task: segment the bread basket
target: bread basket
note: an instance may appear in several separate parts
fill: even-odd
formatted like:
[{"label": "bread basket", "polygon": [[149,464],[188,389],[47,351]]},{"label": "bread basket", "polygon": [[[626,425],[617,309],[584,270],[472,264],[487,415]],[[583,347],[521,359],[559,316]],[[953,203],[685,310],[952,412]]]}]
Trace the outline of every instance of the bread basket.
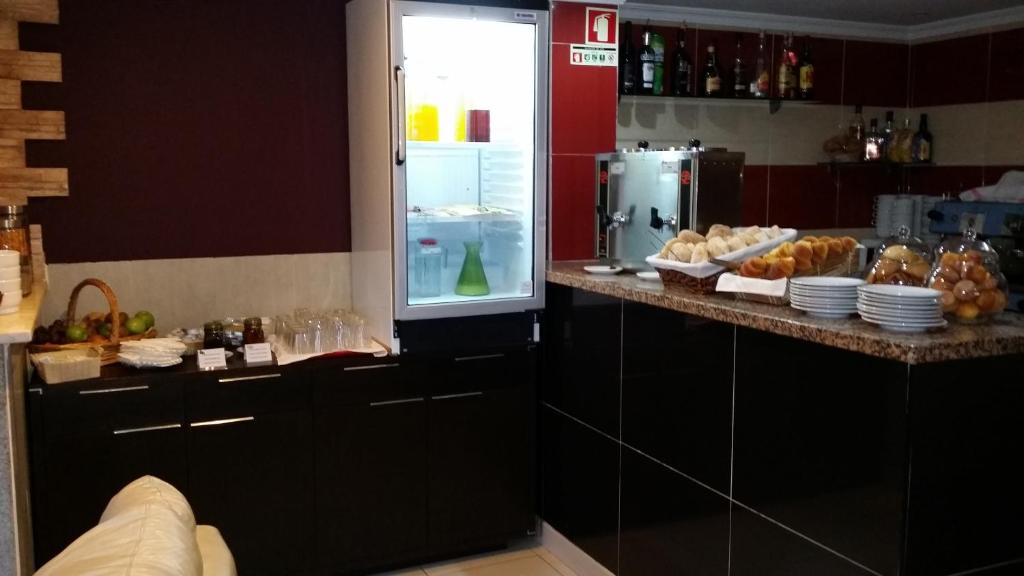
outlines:
[{"label": "bread basket", "polygon": [[155,328],[151,328],[144,333],[120,337],[121,320],[117,297],[109,285],[101,280],[93,278],[87,278],[74,287],[71,293],[65,321],[68,326],[75,322],[77,302],[81,290],[87,286],[92,286],[100,290],[107,301],[111,317],[111,335],[107,341],[102,343],[88,342],[83,342],[63,344],[29,344],[29,353],[35,353],[49,352],[64,350],[96,349],[100,352],[101,364],[105,366],[116,361],[121,341],[138,340],[155,337],[157,332]]}]

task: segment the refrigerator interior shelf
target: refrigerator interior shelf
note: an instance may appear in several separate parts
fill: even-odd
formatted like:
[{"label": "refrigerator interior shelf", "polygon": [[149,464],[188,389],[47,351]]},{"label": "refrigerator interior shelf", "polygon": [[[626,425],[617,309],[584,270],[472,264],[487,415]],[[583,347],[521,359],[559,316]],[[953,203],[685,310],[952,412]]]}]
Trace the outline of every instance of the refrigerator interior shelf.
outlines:
[{"label": "refrigerator interior shelf", "polygon": [[451,223],[521,221],[522,215],[517,212],[502,208],[486,206],[458,205],[445,207],[424,209],[415,207],[407,212],[407,217],[410,224],[427,223]]}]

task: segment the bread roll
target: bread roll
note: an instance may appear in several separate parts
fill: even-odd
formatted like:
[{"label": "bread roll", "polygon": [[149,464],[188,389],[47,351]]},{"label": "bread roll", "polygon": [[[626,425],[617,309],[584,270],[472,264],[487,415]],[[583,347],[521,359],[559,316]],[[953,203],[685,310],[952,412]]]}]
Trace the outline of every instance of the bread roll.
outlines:
[{"label": "bread roll", "polygon": [[832,238],[827,241],[828,253],[827,257],[832,258],[838,257],[844,254],[843,244],[840,240]]},{"label": "bread roll", "polygon": [[707,247],[707,243],[700,243],[695,245],[692,250],[690,263],[696,264],[709,262],[709,255]]},{"label": "bread roll", "polygon": [[766,242],[770,240],[770,238],[766,232],[762,230],[756,233],[755,236],[758,242],[759,243]]},{"label": "bread roll", "polygon": [[783,278],[788,278],[792,276],[795,270],[795,259],[791,257],[781,257],[774,263],[770,265],[765,275],[765,279],[775,280]]},{"label": "bread roll", "polygon": [[674,259],[683,262],[689,262],[692,256],[692,248],[693,244],[686,243],[682,241],[678,241],[672,245],[671,252]]},{"label": "bread roll", "polygon": [[738,236],[731,236],[727,241],[728,246],[730,252],[741,250],[747,247],[745,242],[742,237]]},{"label": "bread roll", "polygon": [[781,257],[792,257],[794,254],[794,244],[791,242],[784,242],[774,249],[773,251]]},{"label": "bread roll", "polygon": [[722,255],[727,254],[730,250],[729,246],[726,240],[721,237],[710,237],[707,243],[707,250],[710,257],[714,257],[716,258]]},{"label": "bread roll", "polygon": [[800,239],[802,240],[811,243],[817,242],[818,238],[817,237],[808,235]]},{"label": "bread roll", "polygon": [[782,232],[778,225],[773,225],[767,232],[770,238],[774,239],[782,235]]},{"label": "bread roll", "polygon": [[668,241],[663,247],[659,254],[659,258],[673,260],[671,249],[673,245],[679,242],[679,240],[674,238]]},{"label": "bread roll", "polygon": [[816,266],[822,263],[828,258],[828,245],[824,242],[816,241],[812,243],[812,261]]},{"label": "bread roll", "polygon": [[857,248],[858,244],[857,240],[849,236],[845,236],[840,239],[846,252],[852,252]]},{"label": "bread roll", "polygon": [[685,229],[680,232],[677,237],[678,239],[688,243],[696,244],[701,242],[705,242],[706,238],[702,235],[691,230]]},{"label": "bread roll", "polygon": [[732,236],[732,232],[731,227],[720,224],[715,224],[710,227],[706,237],[709,240],[715,237],[720,237],[727,238]]}]

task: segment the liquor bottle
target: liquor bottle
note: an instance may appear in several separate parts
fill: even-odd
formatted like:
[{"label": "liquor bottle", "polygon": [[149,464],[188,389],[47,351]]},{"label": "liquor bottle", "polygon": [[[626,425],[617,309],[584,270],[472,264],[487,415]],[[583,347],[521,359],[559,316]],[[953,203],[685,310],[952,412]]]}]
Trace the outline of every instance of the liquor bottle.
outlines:
[{"label": "liquor bottle", "polygon": [[796,73],[793,60],[792,41],[792,36],[790,33],[784,40],[780,57],[780,62],[778,70],[778,97],[783,99],[794,98],[797,87],[795,81]]},{"label": "liquor bottle", "polygon": [[770,73],[767,63],[768,59],[766,53],[765,32],[761,31],[759,35],[759,43],[754,75],[750,84],[750,92],[756,98],[768,98],[770,91]]},{"label": "liquor bottle", "polygon": [[895,130],[894,117],[894,112],[890,110],[886,112],[886,124],[881,133],[883,140],[881,155],[881,159],[887,159],[889,155],[889,148],[892,144]]},{"label": "liquor bottle", "polygon": [[631,24],[628,20],[624,25],[623,35],[624,35],[622,51],[620,58],[620,94],[630,95],[636,93],[636,63],[633,56],[633,50]]},{"label": "liquor bottle", "polygon": [[718,68],[716,50],[714,44],[709,44],[707,48],[707,56],[704,74],[704,95],[710,97],[717,97],[721,95],[721,80]]},{"label": "liquor bottle", "polygon": [[918,163],[926,163],[932,161],[932,149],[933,139],[932,135],[928,129],[927,120],[927,114],[921,114],[919,128],[913,138],[912,153],[912,161]]},{"label": "liquor bottle", "polygon": [[812,61],[809,43],[809,39],[805,39],[799,69],[799,89],[801,98],[807,100],[813,99],[814,87],[814,65]]},{"label": "liquor bottle", "polygon": [[912,145],[914,133],[910,127],[910,118],[904,118],[904,124],[902,128],[897,129],[893,131],[892,139],[889,143],[887,151],[887,158],[890,162],[897,163],[907,163],[911,162],[912,154]]},{"label": "liquor bottle", "polygon": [[883,156],[884,140],[884,136],[879,133],[877,119],[872,118],[870,122],[870,126],[869,130],[865,136],[864,160],[871,162],[879,161]]},{"label": "liquor bottle", "polygon": [[677,33],[677,49],[674,57],[673,84],[672,94],[676,96],[692,96],[691,84],[691,80],[693,65],[686,48],[685,39],[686,31],[684,22],[684,27],[680,28]]},{"label": "liquor bottle", "polygon": [[862,113],[863,109],[862,105],[857,104],[855,107],[854,115],[850,122],[849,129],[849,135],[853,138],[859,141],[863,141],[865,137],[865,127]]},{"label": "liquor bottle", "polygon": [[743,98],[748,95],[748,86],[746,78],[746,72],[742,57],[742,40],[741,36],[737,35],[736,40],[736,54],[734,63],[733,76],[734,81],[733,90],[734,97]]},{"label": "liquor bottle", "polygon": [[654,82],[652,94],[657,95],[664,95],[667,91],[667,85],[665,73],[665,53],[666,51],[665,40],[661,35],[656,32],[650,32],[650,44],[655,54],[654,67]]},{"label": "liquor bottle", "polygon": [[655,64],[656,55],[651,44],[651,31],[648,25],[644,31],[642,36],[643,44],[639,52],[639,64],[640,74],[638,74],[640,82],[639,94],[653,94],[654,88]]}]

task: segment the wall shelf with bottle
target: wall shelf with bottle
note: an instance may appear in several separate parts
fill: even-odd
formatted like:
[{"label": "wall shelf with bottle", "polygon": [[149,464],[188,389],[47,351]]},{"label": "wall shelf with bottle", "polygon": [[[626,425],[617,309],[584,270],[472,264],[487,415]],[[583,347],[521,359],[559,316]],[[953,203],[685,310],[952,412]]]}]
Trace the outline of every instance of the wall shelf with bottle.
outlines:
[{"label": "wall shelf with bottle", "polygon": [[654,104],[667,103],[696,106],[747,107],[762,107],[767,106],[771,114],[776,113],[783,106],[809,106],[822,104],[815,100],[751,98],[717,97],[636,95],[620,95],[620,104]]}]

